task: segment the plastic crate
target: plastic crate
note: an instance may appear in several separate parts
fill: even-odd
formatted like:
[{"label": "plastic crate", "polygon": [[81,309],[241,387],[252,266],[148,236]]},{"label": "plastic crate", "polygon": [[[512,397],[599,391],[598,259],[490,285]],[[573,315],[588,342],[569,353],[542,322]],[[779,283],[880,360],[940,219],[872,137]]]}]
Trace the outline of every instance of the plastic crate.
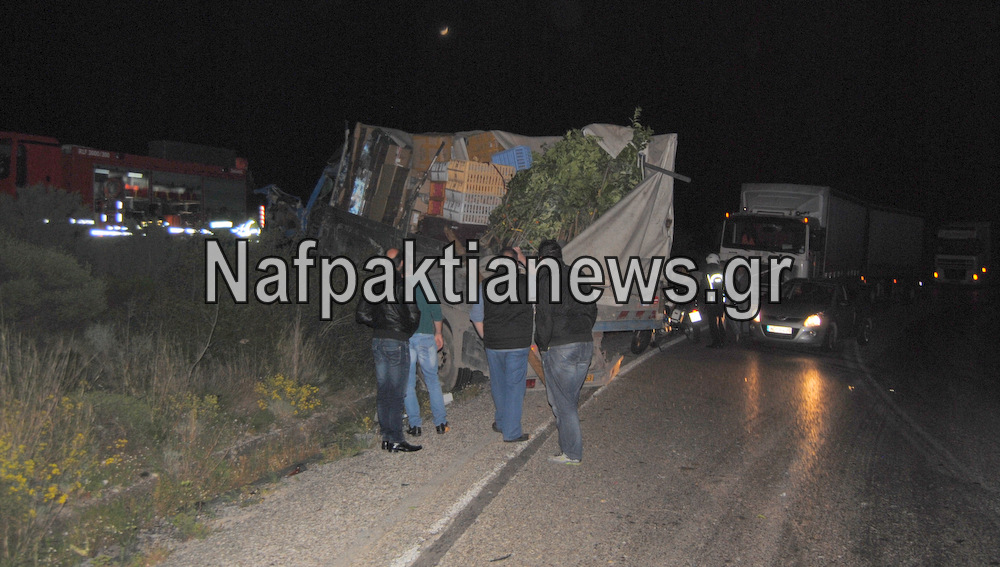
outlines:
[{"label": "plastic crate", "polygon": [[530,148],[524,145],[520,145],[495,154],[491,157],[491,161],[496,164],[502,164],[512,167],[517,171],[525,170],[530,168],[532,164],[532,156]]},{"label": "plastic crate", "polygon": [[469,193],[475,193],[502,196],[506,193],[506,184],[516,172],[513,167],[500,164],[484,163],[462,160],[450,160],[448,164],[448,177],[446,188],[453,191]]},{"label": "plastic crate", "polygon": [[429,178],[431,182],[446,182],[449,176],[448,169],[448,162],[443,162],[439,161],[431,164],[429,171]]},{"label": "plastic crate", "polygon": [[430,181],[429,198],[432,200],[444,200],[446,197],[446,180],[441,181]]},{"label": "plastic crate", "polygon": [[470,193],[447,190],[447,196],[444,202],[444,218],[466,224],[485,225],[489,224],[489,218],[491,211],[503,202],[503,195],[497,195],[478,193]]}]

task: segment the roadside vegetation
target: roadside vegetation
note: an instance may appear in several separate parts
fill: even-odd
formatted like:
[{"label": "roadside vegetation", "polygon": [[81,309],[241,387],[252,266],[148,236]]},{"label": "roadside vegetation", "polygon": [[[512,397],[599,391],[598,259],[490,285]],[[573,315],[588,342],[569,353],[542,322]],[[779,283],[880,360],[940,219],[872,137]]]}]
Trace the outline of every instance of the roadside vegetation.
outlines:
[{"label": "roadside vegetation", "polygon": [[[354,454],[373,430],[373,380],[367,336],[354,325],[353,305],[335,306],[332,319],[321,322],[316,304],[236,304],[226,291],[217,305],[205,304],[204,239],[192,237],[177,238],[160,232],[117,238],[90,238],[85,226],[68,224],[80,206],[74,195],[37,187],[22,190],[18,199],[0,195],[0,510],[0,566],[32,564],[69,565],[91,558],[94,564],[135,565],[155,562],[163,550],[138,551],[141,535],[149,528],[167,529],[182,537],[203,537],[206,532],[197,515],[205,503],[225,495],[238,495],[254,482],[277,478],[306,459]],[[265,237],[249,246],[250,286],[262,275],[253,269],[258,258],[293,253]],[[235,249],[231,239],[219,237],[228,253]]]}]

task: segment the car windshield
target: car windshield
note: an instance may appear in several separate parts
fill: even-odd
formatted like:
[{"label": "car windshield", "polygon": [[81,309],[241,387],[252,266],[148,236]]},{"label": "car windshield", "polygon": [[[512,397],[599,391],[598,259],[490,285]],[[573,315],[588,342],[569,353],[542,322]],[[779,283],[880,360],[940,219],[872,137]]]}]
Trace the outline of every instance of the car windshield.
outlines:
[{"label": "car windshield", "polygon": [[785,288],[782,299],[782,303],[793,304],[818,304],[827,305],[831,303],[835,289],[833,285],[823,283],[809,282],[793,282]]},{"label": "car windshield", "polygon": [[805,246],[807,226],[801,220],[789,218],[778,218],[747,216],[738,216],[726,220],[723,236],[723,246],[729,248],[737,248],[778,252],[802,252]]}]

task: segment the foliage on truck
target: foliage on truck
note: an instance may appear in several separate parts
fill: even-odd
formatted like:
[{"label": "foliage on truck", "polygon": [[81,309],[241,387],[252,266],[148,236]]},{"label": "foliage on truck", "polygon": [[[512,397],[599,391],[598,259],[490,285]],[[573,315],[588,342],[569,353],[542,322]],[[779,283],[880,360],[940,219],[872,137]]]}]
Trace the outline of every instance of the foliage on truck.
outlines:
[{"label": "foliage on truck", "polygon": [[596,137],[574,128],[540,155],[533,156],[533,167],[518,172],[508,184],[506,200],[491,213],[490,225],[483,238],[486,244],[524,246],[533,249],[543,240],[552,238],[565,242],[571,240],[620,200],[642,181],[644,173],[639,160],[639,152],[645,149],[654,131],[640,124],[638,109],[632,119],[633,136],[631,142],[616,156],[609,155],[598,143]]}]

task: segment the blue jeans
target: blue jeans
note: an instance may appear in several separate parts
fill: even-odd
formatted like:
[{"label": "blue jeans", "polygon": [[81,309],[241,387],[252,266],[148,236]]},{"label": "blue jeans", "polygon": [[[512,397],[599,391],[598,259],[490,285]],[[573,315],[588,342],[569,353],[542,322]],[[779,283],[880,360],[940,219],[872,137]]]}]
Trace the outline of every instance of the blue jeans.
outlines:
[{"label": "blue jeans", "polygon": [[435,426],[445,424],[447,420],[445,406],[438,375],[438,359],[436,343],[432,334],[414,334],[409,341],[409,370],[405,406],[409,427],[422,427],[422,420],[420,414],[420,407],[416,393],[416,370],[418,363],[422,374],[424,384],[427,390]]},{"label": "blue jeans", "polygon": [[505,440],[513,440],[519,438],[522,434],[521,420],[525,393],[529,348],[516,349],[486,349],[487,360],[489,368],[491,391],[495,407],[495,421]]},{"label": "blue jeans", "polygon": [[377,384],[377,413],[383,441],[396,442],[404,442],[402,424],[402,420],[409,362],[409,350],[407,341],[385,338],[373,338],[372,346]]},{"label": "blue jeans", "polygon": [[541,355],[545,377],[545,383],[547,398],[555,416],[560,450],[571,459],[581,460],[583,451],[582,436],[578,412],[579,394],[586,379],[593,352],[593,342],[580,342],[551,347]]}]

